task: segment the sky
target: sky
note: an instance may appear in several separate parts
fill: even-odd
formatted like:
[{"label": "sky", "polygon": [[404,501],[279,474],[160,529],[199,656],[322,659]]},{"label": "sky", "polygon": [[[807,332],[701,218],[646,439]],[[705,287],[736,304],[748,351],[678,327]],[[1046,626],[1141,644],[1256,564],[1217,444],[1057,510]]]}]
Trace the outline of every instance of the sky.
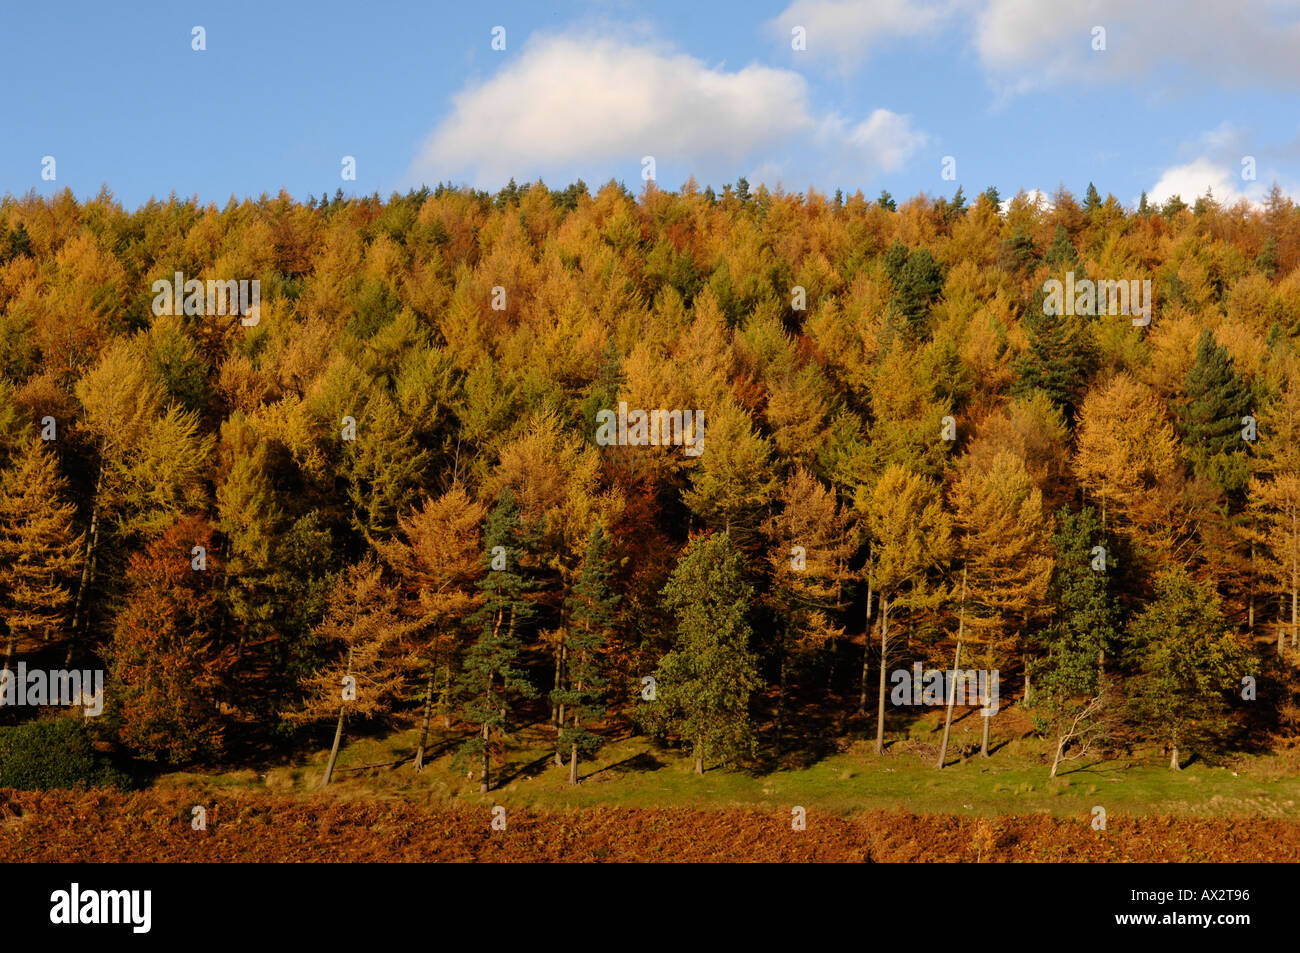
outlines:
[{"label": "sky", "polygon": [[[562,187],[581,177],[592,189],[614,178],[637,192],[651,166],[658,186],[675,190],[690,177],[717,189],[740,178],[794,191],[951,195],[960,185],[969,198],[993,184],[1005,199],[1021,189],[1082,194],[1089,183],[1131,205],[1141,194],[1257,201],[1273,183],[1300,197],[1300,0],[793,0],[789,2],[674,0],[550,3],[224,0],[118,3],[0,0],[0,195],[49,194],[67,188],[84,198],[106,186],[128,209],[173,193],[209,204],[286,190],[293,195],[388,193],[447,182],[495,191],[512,178]],[[347,180],[345,156],[354,159],[355,178]]]}]

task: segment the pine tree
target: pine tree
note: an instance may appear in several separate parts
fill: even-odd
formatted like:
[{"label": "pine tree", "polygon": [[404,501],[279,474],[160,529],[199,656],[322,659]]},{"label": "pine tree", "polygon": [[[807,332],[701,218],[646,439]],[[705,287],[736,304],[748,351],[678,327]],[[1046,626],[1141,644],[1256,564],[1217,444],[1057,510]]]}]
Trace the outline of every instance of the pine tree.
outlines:
[{"label": "pine tree", "polygon": [[1044,257],[1045,261],[1055,269],[1063,271],[1077,267],[1079,260],[1077,252],[1064,227],[1058,222],[1053,241]]},{"label": "pine tree", "polygon": [[1086,192],[1083,208],[1084,214],[1090,218],[1102,208],[1102,201],[1097,189],[1093,183],[1089,182]]},{"label": "pine tree", "polygon": [[1182,568],[1163,573],[1156,583],[1156,599],[1129,623],[1129,637],[1138,674],[1133,683],[1133,713],[1160,733],[1170,750],[1170,769],[1179,770],[1179,749],[1198,748],[1203,750],[1220,741],[1228,729],[1226,697],[1241,687],[1243,677],[1255,675],[1259,666],[1242,641],[1227,629],[1220,600],[1213,591],[1196,583]]},{"label": "pine tree", "polygon": [[[1032,708],[1036,726],[1056,742],[1050,777],[1055,777],[1060,763],[1081,756],[1104,735],[1110,698],[1103,663],[1119,642],[1120,610],[1109,589],[1107,571],[1098,571],[1093,548],[1102,541],[1101,525],[1094,511],[1088,507],[1075,514],[1064,506],[1057,515],[1059,527],[1052,540],[1055,561],[1048,602],[1055,607],[1051,622],[1039,635],[1046,652],[1030,665],[1034,689]],[[1068,758],[1065,753],[1070,744],[1076,749]]]},{"label": "pine tree", "polygon": [[569,622],[569,632],[565,644],[564,686],[552,692],[552,699],[559,708],[560,726],[557,737],[558,751],[569,753],[569,784],[576,784],[579,753],[589,757],[600,750],[604,740],[590,729],[590,724],[605,715],[604,694],[606,687],[604,652],[609,635],[614,626],[616,608],[620,600],[611,587],[613,563],[610,553],[611,540],[603,527],[597,524],[590,533],[586,552],[571,594],[566,600]]},{"label": "pine tree", "polygon": [[665,607],[676,621],[674,646],[660,661],[656,671],[656,697],[649,706],[645,720],[657,730],[673,732],[692,747],[695,774],[702,774],[707,761],[720,760],[727,764],[753,754],[754,742],[748,709],[751,695],[760,685],[756,657],[750,648],[751,630],[748,620],[754,588],[745,579],[744,559],[726,532],[695,537],[687,546],[662,593]]},{"label": "pine tree", "polygon": [[1015,360],[1017,379],[1013,389],[1017,396],[1027,395],[1034,390],[1042,391],[1064,413],[1068,420],[1072,420],[1098,362],[1098,357],[1088,327],[1071,316],[1045,314],[1046,308],[1030,307],[1023,320],[1030,347]]},{"label": "pine tree", "polygon": [[1198,471],[1232,494],[1243,490],[1247,479],[1246,441],[1242,439],[1243,417],[1250,413],[1253,401],[1249,387],[1235,368],[1228,351],[1217,343],[1212,332],[1206,328],[1198,339],[1196,361],[1185,377],[1186,399],[1176,412],[1183,442]]},{"label": "pine tree", "polygon": [[897,208],[896,203],[891,194],[886,190],[882,190],[876,203],[882,208],[890,212],[896,212]]},{"label": "pine tree", "polygon": [[1281,596],[1290,612],[1278,622],[1278,656],[1285,657],[1285,633],[1289,628],[1293,647],[1300,639],[1300,472],[1285,471],[1268,478],[1252,479],[1249,486],[1250,506],[1255,519],[1255,536],[1263,576],[1267,582],[1266,590]]},{"label": "pine tree", "polygon": [[463,700],[462,715],[478,729],[460,748],[459,757],[477,757],[481,766],[480,793],[487,793],[491,786],[491,758],[503,748],[509,732],[510,703],[512,696],[535,698],[536,691],[519,665],[521,630],[534,616],[534,607],[527,595],[536,585],[525,573],[521,563],[524,542],[519,513],[510,490],[504,489],[486,521],[483,533],[485,576],[479,583],[481,605],[470,620],[480,628],[480,635],[465,654],[459,687]]}]

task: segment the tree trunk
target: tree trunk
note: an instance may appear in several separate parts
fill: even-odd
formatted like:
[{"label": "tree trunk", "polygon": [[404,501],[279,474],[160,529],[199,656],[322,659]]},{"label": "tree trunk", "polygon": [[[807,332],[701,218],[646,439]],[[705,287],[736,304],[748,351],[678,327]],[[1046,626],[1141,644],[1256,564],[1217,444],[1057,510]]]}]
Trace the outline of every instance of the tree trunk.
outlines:
[{"label": "tree trunk", "polygon": [[950,729],[955,703],[956,676],[960,668],[961,649],[964,636],[964,613],[966,593],[967,567],[963,563],[962,586],[959,607],[959,630],[952,677],[949,688],[949,695],[940,752],[937,765],[941,770],[944,766],[950,734]]},{"label": "tree trunk", "polygon": [[443,668],[444,674],[444,686],[440,706],[442,708],[443,728],[449,730],[451,727],[450,714],[450,663],[446,663]]},{"label": "tree trunk", "polygon": [[321,787],[327,786],[331,781],[340,747],[344,723],[344,708],[341,704],[339,712],[334,740],[321,783]]},{"label": "tree trunk", "polygon": [[484,794],[488,793],[490,785],[489,770],[489,728],[486,721],[482,727],[482,738],[483,746],[481,762],[481,776],[479,793]]},{"label": "tree trunk", "polygon": [[1061,736],[1058,740],[1049,778],[1055,778],[1057,773],[1058,767],[1062,757],[1064,745],[1066,741],[1066,736]]},{"label": "tree trunk", "polygon": [[888,599],[882,594],[880,601],[880,620],[882,651],[879,674],[879,691],[875,751],[878,755],[883,753],[883,744],[887,675],[888,606]]},{"label": "tree trunk", "polygon": [[983,714],[982,717],[983,721],[981,751],[981,757],[985,758],[989,757],[988,747],[990,728],[991,715]]},{"label": "tree trunk", "polygon": [[436,669],[430,665],[427,679],[423,710],[421,734],[414,764],[416,772],[421,771],[423,766],[432,709],[432,700]]},{"label": "tree trunk", "polygon": [[577,781],[578,748],[575,742],[571,747],[570,753],[569,772],[569,785],[576,785]]},{"label": "tree trunk", "polygon": [[1180,767],[1178,757],[1178,749],[1176,744],[1171,745],[1171,752],[1170,769],[1176,771],[1180,770]]},{"label": "tree trunk", "polygon": [[101,459],[97,475],[89,531],[87,535],[87,549],[82,572],[75,600],[69,633],[69,644],[65,659],[65,667],[70,666],[79,626],[86,627],[85,618],[88,614],[88,608],[83,615],[84,602],[88,589],[93,582],[97,552],[97,543],[99,528],[99,501],[104,475],[104,464],[101,451]]},{"label": "tree trunk", "polygon": [[775,738],[775,747],[777,755],[781,754],[783,746],[784,718],[785,699],[787,688],[787,670],[784,638],[778,646],[779,660],[779,688],[776,711]]},{"label": "tree trunk", "polygon": [[703,744],[702,739],[697,739],[695,743],[694,752],[694,773],[701,776],[704,772],[703,767]]}]

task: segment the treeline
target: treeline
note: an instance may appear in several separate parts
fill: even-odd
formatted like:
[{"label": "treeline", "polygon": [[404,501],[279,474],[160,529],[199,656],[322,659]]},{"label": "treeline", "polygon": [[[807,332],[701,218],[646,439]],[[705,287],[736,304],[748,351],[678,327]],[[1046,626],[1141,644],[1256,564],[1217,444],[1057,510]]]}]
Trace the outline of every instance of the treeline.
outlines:
[{"label": "treeline", "polygon": [[[817,743],[810,711],[862,711],[879,747],[904,715],[890,700],[894,672],[913,666],[993,670],[1055,746],[1055,763],[1103,745],[1159,745],[1172,764],[1241,746],[1290,743],[1300,634],[1300,211],[1275,187],[1262,207],[1179,200],[1130,210],[1090,186],[1082,203],[1062,188],[1048,205],[996,194],[906,201],[751,190],[742,179],[733,190],[661,189],[510,187],[495,196],[447,187],[392,196],[297,202],[285,195],[207,207],[173,198],[127,213],[106,193],[82,204],[68,193],[0,202],[0,622],[6,665],[105,667],[107,700],[93,730],[146,760],[207,765],[333,730],[331,767],[350,718],[422,726],[421,765],[433,720],[467,734],[462,753],[487,789],[498,752],[523,718],[550,716],[558,761],[575,766],[628,723],[684,747],[702,767]],[[1098,281],[1152,281],[1151,323],[1045,308],[1045,283],[1069,274]],[[596,440],[598,412],[620,407],[702,413],[698,457],[677,446],[608,446]],[[154,283],[178,274],[200,281],[260,280],[259,315],[156,314]],[[986,707],[984,751],[997,714]]]}]

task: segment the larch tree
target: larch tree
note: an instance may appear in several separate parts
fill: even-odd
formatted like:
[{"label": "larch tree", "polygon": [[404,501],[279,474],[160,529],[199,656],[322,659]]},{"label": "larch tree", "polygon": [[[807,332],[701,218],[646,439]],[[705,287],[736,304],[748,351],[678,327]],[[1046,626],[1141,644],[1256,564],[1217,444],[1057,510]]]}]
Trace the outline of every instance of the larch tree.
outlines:
[{"label": "larch tree", "polygon": [[891,464],[873,488],[860,490],[854,505],[864,513],[872,547],[871,578],[879,596],[879,621],[881,648],[875,752],[883,753],[888,659],[890,612],[902,608],[920,609],[937,606],[942,600],[945,591],[929,577],[952,558],[954,548],[951,518],[944,508],[938,487],[933,481]]},{"label": "larch tree", "polygon": [[[996,671],[1022,641],[1026,627],[1041,614],[1053,565],[1048,543],[1051,524],[1042,506],[1041,491],[1033,484],[1021,459],[1004,451],[994,457],[987,470],[967,467],[954,488],[955,524],[962,530],[964,562],[967,570],[966,625],[971,640],[979,646],[987,670]],[[984,699],[981,756],[987,757],[992,712],[989,699]]]},{"label": "larch tree", "polygon": [[126,744],[146,758],[175,763],[219,755],[225,750],[225,738],[235,706],[234,678],[239,653],[226,624],[219,597],[221,568],[215,556],[212,526],[202,519],[188,516],[173,523],[129,561],[125,582],[126,602],[118,617],[106,652],[114,703],[121,721],[120,734]]},{"label": "larch tree", "polygon": [[56,455],[46,443],[34,438],[23,446],[12,466],[0,473],[0,621],[7,637],[4,666],[7,670],[20,639],[48,640],[64,632],[73,596],[72,591],[83,537],[75,532],[75,505],[63,502],[67,483],[59,474]]},{"label": "larch tree", "polygon": [[469,497],[462,485],[456,484],[438,498],[426,497],[422,506],[400,517],[395,539],[378,547],[381,557],[398,579],[403,598],[403,611],[410,623],[410,631],[425,677],[420,739],[414,761],[415,770],[422,770],[434,700],[439,684],[444,727],[449,727],[453,674],[464,646],[465,623],[482,601],[478,583],[483,577],[481,527],[487,508]]},{"label": "larch tree", "polygon": [[788,670],[810,652],[843,635],[844,627],[836,624],[836,615],[843,610],[846,602],[845,585],[856,578],[849,564],[857,548],[856,532],[845,509],[838,504],[833,491],[823,486],[802,466],[791,473],[780,493],[781,510],[766,521],[763,528],[768,545],[771,582],[767,599],[776,614],[779,691],[777,703],[776,745],[779,751],[782,744],[787,703]]},{"label": "larch tree", "polygon": [[404,621],[401,616],[396,589],[385,582],[383,568],[374,557],[369,555],[339,575],[331,592],[327,611],[315,634],[323,645],[326,662],[303,683],[304,705],[288,714],[289,721],[312,724],[332,717],[336,719],[333,740],[320,783],[322,787],[331,784],[348,716],[371,717],[389,712],[403,692],[411,660],[403,652]]}]

